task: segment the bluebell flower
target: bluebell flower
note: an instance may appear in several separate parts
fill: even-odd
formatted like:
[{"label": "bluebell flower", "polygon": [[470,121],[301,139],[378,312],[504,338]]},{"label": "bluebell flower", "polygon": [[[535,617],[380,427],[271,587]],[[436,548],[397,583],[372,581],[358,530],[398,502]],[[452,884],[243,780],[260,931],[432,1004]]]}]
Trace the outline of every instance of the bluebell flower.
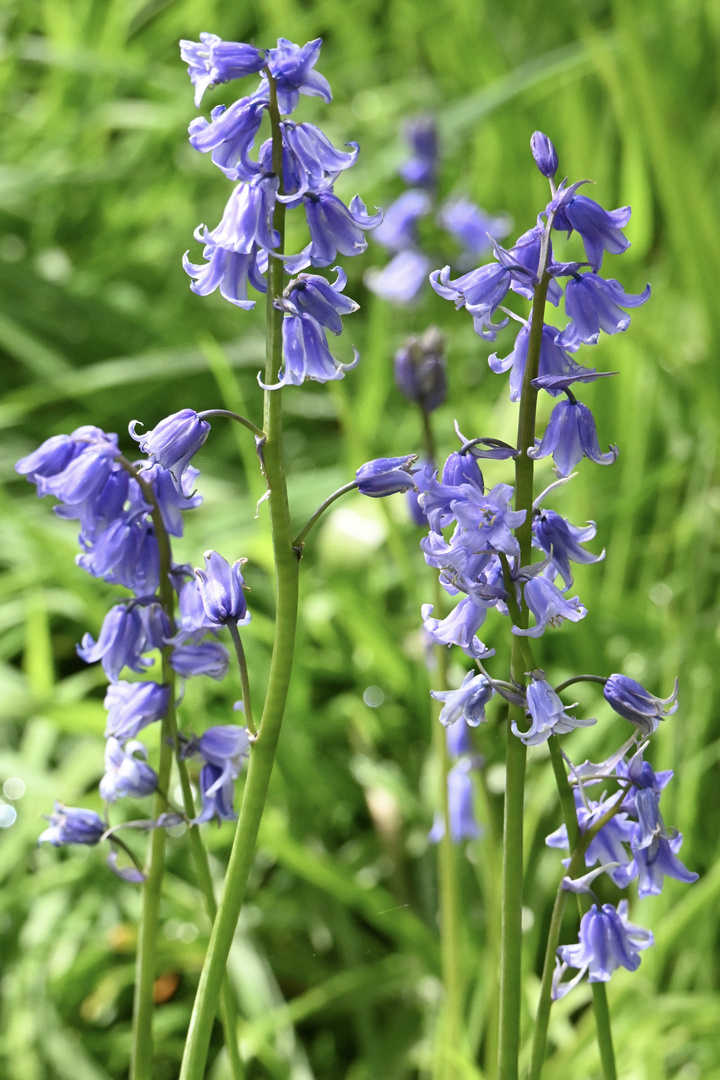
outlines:
[{"label": "bluebell flower", "polygon": [[531,137],[531,151],[536,165],[543,176],[550,179],[554,177],[558,168],[558,156],[552,141],[540,131],[535,131]]},{"label": "bluebell flower", "polygon": [[451,543],[446,542],[442,535],[433,531],[421,541],[421,547],[428,565],[441,571],[440,583],[451,596],[463,591],[477,606],[485,608],[495,605],[506,596],[502,580],[502,569],[498,558],[495,554],[475,551],[472,542],[464,543],[466,535],[464,530],[457,530],[458,542],[454,536]]},{"label": "bluebell flower", "polygon": [[459,719],[473,727],[486,722],[485,707],[496,692],[484,676],[473,671],[469,671],[464,678],[460,688],[453,691],[429,691],[433,698],[444,703],[439,718],[441,723],[446,726],[454,725]]},{"label": "bluebell flower", "polygon": [[384,497],[389,495],[406,491],[414,487],[413,471],[412,466],[417,460],[417,455],[408,455],[401,457],[375,459],[366,463],[356,471],[357,486],[360,493],[371,497]]},{"label": "bluebell flower", "polygon": [[212,161],[232,181],[251,181],[260,171],[260,164],[248,157],[269,102],[262,98],[246,97],[235,102],[228,108],[221,104],[212,110],[210,122],[202,117],[193,118],[188,128],[190,145],[201,153],[211,152]]},{"label": "bluebell flower", "polygon": [[432,189],[436,182],[438,163],[438,143],[436,123],[431,116],[418,116],[405,125],[404,135],[411,148],[412,156],[401,166],[399,171],[402,178],[409,185]]},{"label": "bluebell flower", "polygon": [[[559,342],[557,329],[544,324],[542,333],[538,369],[539,376],[556,375],[572,376],[571,381],[575,381],[575,376],[587,373],[587,369],[577,364]],[[520,399],[527,358],[531,324],[528,322],[519,330],[512,353],[501,359],[495,354],[489,357],[488,362],[492,372],[502,373],[511,368],[510,383],[510,400],[514,402]],[[557,396],[562,390],[551,389],[547,391],[553,396]]]},{"label": "bluebell flower", "polygon": [[156,463],[141,471],[142,479],[151,484],[158,504],[165,529],[171,536],[182,537],[184,529],[183,513],[201,505],[204,497],[194,491],[194,484],[199,474],[198,470],[189,465],[183,468],[179,490],[170,471]]},{"label": "bluebell flower", "polygon": [[[531,301],[533,300],[541,250],[545,231],[542,224],[537,224],[519,237],[513,246],[508,250],[508,254],[518,266],[524,267],[527,272],[526,278],[518,274],[512,277],[510,287],[513,291]],[[553,277],[548,285],[547,300],[556,307],[564,292],[558,282]],[[552,251],[552,244],[549,244],[549,262],[548,271],[552,272],[554,266]]]},{"label": "bluebell flower", "polygon": [[511,633],[521,636],[540,637],[548,626],[557,627],[566,619],[576,623],[587,614],[587,610],[577,597],[566,599],[556,586],[546,578],[536,576],[527,581],[524,588],[524,600],[530,612],[534,615],[536,623],[534,628],[523,629],[513,625]]},{"label": "bluebell flower", "polygon": [[205,569],[196,569],[195,574],[198,580],[201,598],[208,622],[216,627],[230,623],[237,625],[246,625],[250,620],[245,599],[245,584],[241,569],[248,559],[237,560],[232,566],[215,551],[209,550],[204,553]]},{"label": "bluebell flower", "polygon": [[445,730],[446,747],[448,755],[451,760],[455,760],[466,754],[472,753],[473,747],[468,724],[463,717],[459,722],[448,726]]},{"label": "bluebell flower", "polygon": [[613,334],[627,330],[631,320],[622,307],[636,307],[646,302],[651,292],[649,284],[641,294],[627,294],[618,280],[605,279],[591,272],[575,274],[567,283],[565,293],[565,311],[572,321],[559,336],[559,343],[564,347],[575,351],[581,343],[594,344],[598,342],[601,330],[608,334]]},{"label": "bluebell flower", "polygon": [[655,773],[650,764],[643,760],[644,746],[631,759],[626,769],[619,765],[618,774],[625,773],[632,786],[627,792],[623,801],[623,807],[637,822],[631,836],[632,863],[628,870],[628,880],[638,876],[638,896],[658,895],[662,890],[665,876],[690,884],[698,879],[698,875],[688,870],[677,856],[682,843],[682,834],[665,826],[659,807],[660,793],[672,777],[672,771]]},{"label": "bluebell flower", "polygon": [[[631,869],[632,857],[629,851],[634,825],[627,813],[620,811],[605,824],[593,838],[585,853],[585,865],[592,868],[596,863],[608,867],[607,871],[618,888],[625,888],[633,876]],[[617,805],[618,793],[599,801],[592,800],[576,789],[574,793],[578,827],[581,834],[590,830],[610,810]],[[566,825],[563,825],[545,839],[549,847],[569,850],[569,845]],[[563,860],[564,865],[569,865],[570,859]]]},{"label": "bluebell flower", "polygon": [[168,686],[154,682],[129,683],[124,681],[117,681],[109,685],[103,704],[108,712],[105,734],[107,738],[113,737],[121,742],[134,738],[142,729],[164,717],[169,706],[170,690]]},{"label": "bluebell flower", "polygon": [[417,223],[420,218],[427,215],[431,208],[430,196],[425,192],[417,189],[411,189],[404,192],[388,207],[384,211],[383,219],[374,232],[374,239],[383,246],[393,251],[401,251],[415,246],[417,242]]},{"label": "bluebell flower", "polygon": [[583,456],[598,464],[607,465],[613,464],[618,455],[618,447],[611,445],[608,453],[601,453],[595,423],[592,413],[588,407],[573,399],[559,402],[553,409],[548,426],[541,440],[536,440],[536,447],[527,449],[528,456],[534,459],[539,459],[552,454],[554,463],[560,476],[568,476]]},{"label": "bluebell flower", "polygon": [[497,484],[484,496],[476,496],[474,487],[461,485],[451,506],[459,525],[466,530],[466,536],[458,539],[472,547],[476,551],[489,551],[514,556],[520,553],[518,541],[511,531],[517,529],[526,519],[526,510],[514,511],[509,508],[515,490],[508,484]]},{"label": "bluebell flower", "polygon": [[484,479],[476,458],[469,452],[455,451],[450,454],[444,464],[442,475],[442,485],[456,487],[463,485],[469,485],[476,489],[478,496],[484,495]]},{"label": "bluebell flower", "polygon": [[[617,908],[607,903],[600,908],[595,903],[581,920],[578,945],[558,947],[559,964],[554,975],[552,996],[555,1001],[562,998],[587,974],[590,982],[607,982],[615,970],[621,966],[633,972],[641,965],[639,953],[653,944],[654,940],[650,931],[630,923],[627,917],[628,905],[626,900],[621,900]],[[577,975],[566,984],[561,981],[568,967],[579,969]]]},{"label": "bluebell flower", "polygon": [[492,317],[506,296],[512,280],[510,270],[502,264],[487,264],[454,280],[450,279],[450,266],[430,274],[430,281],[435,292],[443,298],[453,300],[457,310],[465,306],[473,317],[475,331],[486,340],[494,341],[498,330],[507,325],[507,318],[496,324],[492,323]]},{"label": "bluebell flower", "polygon": [[338,335],[343,331],[341,316],[353,313],[359,309],[359,304],[341,293],[347,282],[347,276],[341,267],[334,267],[336,278],[334,283],[319,275],[302,273],[288,284],[278,305],[285,313],[311,316],[319,325]]},{"label": "bluebell flower", "polygon": [[447,393],[446,361],[444,354],[444,337],[436,327],[431,326],[420,336],[412,336],[406,339],[405,345],[394,355],[394,373],[396,383],[402,394],[410,401],[418,405],[426,415],[444,403]]},{"label": "bluebell flower", "polygon": [[204,606],[199,580],[194,576],[189,580],[184,580],[177,586],[178,596],[178,617],[179,629],[173,640],[173,644],[198,644],[207,632],[216,630],[218,626],[210,621]]},{"label": "bluebell flower", "polygon": [[512,732],[527,746],[534,746],[546,742],[551,735],[565,734],[578,727],[593,726],[596,722],[595,718],[581,719],[568,715],[560,698],[553,688],[544,677],[544,672],[538,669],[532,673],[531,681],[526,690],[527,715],[531,722],[530,728],[524,732],[520,731],[514,720],[512,724]]},{"label": "bluebell flower", "polygon": [[136,740],[131,740],[123,747],[115,737],[109,737],[106,742],[105,757],[105,773],[100,782],[100,795],[105,800],[111,802],[126,796],[141,798],[153,793],[157,788],[158,778],[156,773],[147,763],[147,751],[144,745]]},{"label": "bluebell flower", "polygon": [[205,442],[210,432],[210,424],[198,416],[197,412],[191,409],[184,409],[179,412],[168,416],[144,435],[135,434],[138,421],[132,421],[129,426],[129,431],[132,438],[139,442],[141,451],[162,467],[170,471],[175,481],[178,492],[182,494],[182,476],[191,459]]},{"label": "bluebell flower", "polygon": [[159,584],[160,560],[159,551],[153,523],[147,520],[144,509],[138,514],[117,520],[96,537],[92,546],[80,538],[85,552],[76,557],[76,563],[93,576],[101,578],[112,584],[120,584],[132,590],[140,597],[155,594]]},{"label": "bluebell flower", "polygon": [[218,642],[203,642],[199,644],[188,644],[176,645],[170,654],[170,662],[175,671],[183,677],[191,677],[199,675],[206,675],[217,681],[221,681],[227,673],[229,662],[229,654],[223,645]]},{"label": "bluebell flower", "polygon": [[[310,190],[317,190],[324,185],[327,178],[334,180],[341,172],[355,165],[359,151],[358,145],[353,142],[345,144],[353,148],[348,152],[337,150],[323,132],[314,125],[306,122],[297,124],[285,120],[281,125],[285,153],[290,156],[290,169],[283,169],[283,175],[285,195],[282,200],[287,201],[292,193],[292,201]],[[288,182],[292,176],[292,183]]]},{"label": "bluebell flower", "polygon": [[678,685],[676,680],[673,692],[668,698],[662,699],[651,694],[639,683],[624,675],[612,674],[608,679],[603,689],[604,696],[615,712],[631,722],[644,734],[654,733],[657,729],[659,722],[676,711],[678,707],[677,699]]},{"label": "bluebell flower", "polygon": [[441,645],[458,645],[466,654],[474,659],[486,658],[494,654],[494,650],[488,649],[475,634],[484,622],[487,614],[487,606],[479,604],[469,597],[465,597],[444,620],[432,618],[433,605],[426,604],[421,607],[421,614],[426,631],[435,643]]},{"label": "bluebell flower", "polygon": [[365,272],[364,281],[368,289],[376,295],[387,301],[398,304],[411,304],[427,281],[431,263],[429,258],[421,252],[411,248],[397,253],[382,269],[370,268]]},{"label": "bluebell flower", "polygon": [[64,520],[78,520],[80,524],[80,543],[92,543],[119,518],[125,514],[126,503],[133,507],[142,505],[145,512],[150,512],[150,507],[143,502],[138,483],[115,461],[102,486],[90,492],[87,497],[78,503],[68,504],[61,503],[53,508],[56,515]]},{"label": "bluebell flower", "polygon": [[441,206],[438,215],[438,221],[443,228],[460,242],[468,253],[478,256],[486,254],[492,247],[488,234],[496,239],[507,235],[510,223],[506,217],[492,217],[467,198],[455,198],[447,201]]},{"label": "bluebell flower", "polygon": [[207,33],[200,33],[200,43],[187,40],[180,40],[181,59],[189,65],[188,72],[195,89],[195,106],[199,107],[205,90],[212,86],[261,71],[266,62],[266,51],[247,44],[222,41],[218,35]]},{"label": "bluebell flower", "polygon": [[313,69],[318,59],[322,42],[320,37],[301,47],[284,38],[279,38],[277,47],[269,50],[267,57],[267,66],[277,85],[278,106],[281,114],[289,114],[295,110],[299,100],[299,94],[319,97],[328,104],[332,99],[331,88],[326,78]]},{"label": "bluebell flower", "polygon": [[436,474],[434,462],[426,460],[420,460],[414,475],[415,487],[408,490],[405,494],[406,503],[410,517],[418,527],[428,528],[427,516],[419,503],[419,497]]},{"label": "bluebell flower", "polygon": [[[448,773],[448,815],[452,842],[458,844],[465,840],[477,838],[482,834],[474,814],[472,783],[469,774],[474,766],[473,759],[465,757],[459,760]],[[428,838],[432,843],[441,841],[445,831],[445,822],[442,814],[437,814],[431,831]]]},{"label": "bluebell flower", "polygon": [[274,384],[266,385],[259,379],[261,386],[265,389],[278,389],[287,385],[300,385],[307,379],[323,382],[342,379],[347,371],[356,366],[360,358],[359,353],[354,349],[354,360],[348,364],[343,364],[333,356],[329,349],[323,329],[315,319],[308,315],[297,315],[285,314],[282,324],[283,358],[284,366],[283,371],[279,373],[279,381]]},{"label": "bluebell flower", "polygon": [[91,500],[103,490],[110,476],[115,470],[115,461],[119,454],[116,434],[91,443],[84,444],[80,453],[73,457],[69,463],[62,471],[50,476],[38,475],[36,481],[38,495],[42,497],[50,493],[68,506],[77,506]]},{"label": "bluebell flower", "polygon": [[189,288],[197,295],[206,296],[219,289],[223,298],[244,310],[252,310],[257,301],[248,298],[248,283],[252,285],[258,292],[267,293],[267,283],[261,269],[261,254],[256,245],[246,254],[217,245],[204,225],[195,230],[194,237],[204,244],[202,257],[207,260],[205,264],[195,264],[190,261],[188,251],[184,254],[182,264],[185,271],[193,280]]},{"label": "bluebell flower", "polygon": [[50,822],[50,827],[43,831],[38,839],[38,843],[48,842],[57,847],[67,844],[75,844],[94,845],[98,843],[106,830],[106,825],[96,812],[80,808],[68,807],[56,801],[53,814],[47,817]]},{"label": "bluebell flower", "polygon": [[208,241],[220,248],[249,255],[259,248],[269,251],[279,247],[280,235],[273,227],[273,212],[279,181],[274,174],[260,174],[249,183],[240,183],[235,187],[228,200],[219,225],[208,233]]},{"label": "bluebell flower", "polygon": [[172,640],[174,628],[161,602],[155,598],[145,598],[139,606],[141,620],[145,642],[145,650],[161,649]]},{"label": "bluebell flower", "polygon": [[631,245],[621,230],[628,224],[632,209],[628,206],[607,212],[597,202],[583,195],[577,194],[577,190],[584,180],[565,189],[561,188],[547,209],[555,209],[554,230],[570,233],[575,230],[581,235],[589,263],[596,271],[601,267],[604,251],[614,254],[621,254]]},{"label": "bluebell flower", "polygon": [[638,895],[642,898],[651,895],[659,895],[662,891],[665,876],[686,883],[693,883],[698,880],[698,874],[687,869],[677,855],[683,840],[682,833],[667,834],[662,827],[662,818],[660,828],[648,845],[643,843],[642,829],[639,824],[634,831],[631,847],[633,855],[633,863],[628,873],[629,880],[638,875]]},{"label": "bluebell flower", "polygon": [[212,820],[235,820],[237,816],[233,809],[234,784],[241,771],[249,750],[249,739],[246,729],[235,725],[222,725],[210,728],[198,739],[190,739],[181,754],[184,758],[198,753],[205,761],[200,774],[200,791],[203,805],[201,813],[195,820],[196,825]]},{"label": "bluebell flower", "polygon": [[227,780],[235,781],[239,776],[249,752],[250,744],[247,730],[243,727],[228,724],[209,727],[197,741],[197,751],[207,763],[220,768],[223,772],[223,783]]},{"label": "bluebell flower", "polygon": [[585,528],[575,527],[553,510],[539,509],[533,519],[533,533],[534,541],[539,548],[552,557],[552,567],[563,579],[565,586],[564,592],[573,585],[573,576],[570,566],[570,561],[583,564],[597,563],[605,557],[605,550],[596,556],[584,550],[581,544],[593,539],[596,534],[595,522],[588,522]]},{"label": "bluebell flower", "polygon": [[25,475],[30,482],[37,483],[39,477],[51,477],[63,472],[73,459],[83,451],[85,445],[71,436],[61,434],[49,438],[42,443],[40,447],[17,462],[14,470],[21,475]]},{"label": "bluebell flower", "polygon": [[233,807],[234,789],[234,782],[228,778],[221,767],[211,764],[205,764],[200,771],[199,786],[202,803],[201,813],[194,819],[194,824],[201,824],[215,819],[219,823],[223,820],[233,821],[238,819]]},{"label": "bluebell flower", "polygon": [[379,226],[383,216],[381,211],[374,215],[369,215],[360,195],[356,195],[347,207],[331,190],[308,192],[303,198],[308,226],[311,236],[311,243],[306,251],[313,266],[322,267],[330,265],[335,259],[338,252],[347,256],[362,254],[368,247],[364,232]]},{"label": "bluebell flower", "polygon": [[88,632],[83,637],[81,643],[77,648],[78,655],[88,664],[100,660],[110,682],[116,682],[122,669],[126,666],[137,673],[152,665],[153,661],[142,657],[147,645],[146,629],[141,610],[136,604],[117,604],[106,614],[97,643]]}]

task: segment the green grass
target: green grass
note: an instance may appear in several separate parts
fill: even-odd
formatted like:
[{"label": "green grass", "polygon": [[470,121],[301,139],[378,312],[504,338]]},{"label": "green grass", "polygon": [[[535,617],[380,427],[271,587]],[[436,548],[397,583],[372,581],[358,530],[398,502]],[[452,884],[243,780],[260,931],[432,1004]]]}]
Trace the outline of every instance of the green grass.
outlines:
[{"label": "green grass", "polygon": [[[548,6],[537,2],[269,0],[255,11],[229,4],[124,0],[5,0],[0,75],[0,339],[3,379],[0,407],[0,783],[19,777],[26,787],[0,843],[0,935],[3,958],[0,1075],[15,1080],[121,1080],[127,1069],[137,892],[110,876],[99,851],[37,849],[35,841],[55,798],[97,807],[96,783],[102,773],[103,679],[76,659],[75,644],[86,630],[96,633],[115,590],[87,578],[74,564],[75,536],[11,469],[14,461],[48,436],[89,422],[124,434],[130,418],[148,425],[182,406],[241,408],[258,420],[262,317],[193,296],[179,262],[199,221],[216,224],[230,188],[222,175],[186,144],[185,129],[196,111],[176,41],[208,29],[233,40],[325,39],[320,68],[333,85],[334,105],[303,98],[302,117],[320,122],[336,143],[358,140],[363,153],[340,192],[382,207],[398,193],[402,119],[426,108],[437,113],[444,149],[441,193],[466,192],[490,211],[509,211],[518,233],[531,226],[547,192],[528,154],[529,135],[538,127],[552,136],[570,178],[593,177],[603,206],[633,205],[629,254],[606,264],[631,292],[653,283],[653,298],[633,315],[630,332],[598,345],[590,361],[621,374],[588,390],[603,447],[618,441],[622,455],[611,470],[588,466],[555,503],[574,523],[595,518],[606,562],[577,571],[577,588],[590,613],[584,622],[542,639],[543,663],[557,681],[575,671],[624,671],[665,694],[679,672],[682,705],[654,740],[654,764],[677,771],[663,808],[685,835],[683,858],[704,877],[690,889],[669,881],[661,897],[637,905],[633,917],[657,936],[635,977],[620,971],[609,988],[622,1080],[719,1078],[717,871],[719,490],[717,469],[720,236],[718,88],[720,21],[717,4],[666,0]],[[428,1077],[439,994],[435,852],[425,841],[433,810],[430,707],[417,615],[433,584],[401,507],[347,502],[366,520],[333,514],[311,539],[304,561],[300,652],[248,903],[231,959],[249,1078],[387,1080]],[[391,357],[405,336],[435,321],[447,334],[452,397],[436,416],[443,451],[453,448],[452,419],[467,433],[512,436],[513,414],[466,317],[432,294],[416,309],[396,313],[364,290],[362,272],[384,256],[372,242],[367,256],[346,262],[349,294],[363,303],[345,333],[362,352],[361,365],[340,384],[286,393],[292,510],[298,524],[365,459],[418,450],[421,431],[392,383]],[[197,565],[210,545],[232,558],[247,555],[253,621],[245,636],[255,695],[261,696],[269,662],[272,598],[261,493],[250,443],[219,423],[198,461],[205,504],[192,518],[178,556]],[[497,777],[502,745],[493,722],[476,735],[490,789],[478,797],[486,831],[462,864],[469,1039],[477,1064],[464,1063],[463,1077],[489,1077],[495,992],[494,921],[499,879]],[[179,977],[172,998],[158,1009],[158,1080],[174,1078],[208,933],[182,837],[171,841],[159,973]],[[539,960],[559,867],[543,838],[560,820],[544,754],[531,753],[527,815],[528,990],[523,1024],[528,1048]],[[585,990],[555,1006],[551,1027],[553,1080],[594,1080],[599,1074]],[[571,735],[572,753],[596,760],[626,736],[622,723],[582,687],[581,705],[599,716],[597,727]],[[188,727],[223,722],[239,689],[229,686],[189,685],[182,714]],[[208,838],[218,878],[231,840],[226,826]],[[362,700],[369,685],[385,695],[376,709]],[[504,650],[498,621],[486,639]],[[221,1053],[210,1076],[228,1076]],[[207,103],[230,100],[220,87]]]}]

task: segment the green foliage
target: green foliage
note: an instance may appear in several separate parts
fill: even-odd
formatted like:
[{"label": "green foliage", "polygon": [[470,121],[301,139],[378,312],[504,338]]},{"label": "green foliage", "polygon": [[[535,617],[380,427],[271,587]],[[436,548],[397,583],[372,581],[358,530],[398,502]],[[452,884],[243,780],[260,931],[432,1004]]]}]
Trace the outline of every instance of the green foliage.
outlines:
[{"label": "green foliage", "polygon": [[[635,977],[618,971],[609,989],[621,1076],[630,1080],[720,1078],[717,1032],[718,770],[718,527],[717,425],[720,380],[711,365],[720,345],[718,156],[719,6],[682,0],[571,0],[556,12],[537,2],[268,0],[260,7],[157,0],[7,0],[0,15],[3,44],[0,152],[0,346],[4,352],[0,428],[0,782],[18,818],[0,841],[0,933],[4,961],[0,1072],[10,1080],[118,1080],[126,1073],[138,894],[108,873],[98,850],[37,850],[35,840],[54,799],[97,807],[96,783],[102,771],[103,679],[78,661],[74,646],[87,629],[96,634],[114,590],[89,579],[74,564],[74,535],[13,473],[12,462],[48,436],[90,422],[123,433],[132,417],[148,424],[186,406],[239,408],[257,421],[262,316],[192,295],[179,261],[198,221],[217,222],[229,188],[221,175],[184,140],[195,109],[176,41],[209,29],[230,40],[325,39],[320,69],[332,83],[336,103],[302,102],[337,143],[356,138],[363,151],[352,181],[371,207],[396,195],[402,119],[426,108],[437,113],[445,154],[441,192],[466,192],[490,211],[510,211],[520,232],[531,225],[546,193],[528,153],[529,135],[539,127],[555,140],[564,174],[594,177],[604,206],[632,204],[631,249],[618,272],[631,292],[652,281],[653,297],[626,334],[598,346],[592,361],[621,374],[588,391],[603,445],[618,441],[622,454],[612,470],[580,465],[581,478],[561,495],[563,511],[576,523],[595,516],[608,559],[577,572],[577,588],[591,613],[583,623],[542,638],[542,655],[556,682],[576,671],[625,672],[664,694],[681,675],[681,708],[654,740],[655,766],[677,770],[666,816],[685,832],[684,860],[706,876],[689,890],[672,882],[634,916],[654,930],[657,943]],[[435,851],[426,844],[436,793],[427,674],[418,629],[418,609],[433,588],[402,506],[348,500],[338,505],[306,545],[299,657],[251,889],[231,958],[248,1078],[390,1080],[429,1076],[440,988],[436,925]],[[436,418],[444,451],[453,447],[452,419],[467,433],[512,436],[512,415],[468,321],[432,294],[414,310],[396,312],[365,292],[361,274],[382,255],[371,243],[370,253],[349,266],[348,293],[363,303],[350,332],[364,358],[343,384],[289,390],[285,395],[292,509],[299,526],[365,459],[418,450],[421,430],[393,385],[390,358],[406,334],[437,322],[448,334],[452,396]],[[205,506],[195,513],[178,555],[196,565],[210,544],[231,559],[247,555],[253,622],[244,637],[255,695],[261,698],[268,670],[273,605],[265,519],[252,444],[218,422],[198,461]],[[502,759],[496,717],[476,737],[487,763],[479,796],[486,835],[468,848],[462,876],[470,1060],[460,1062],[463,1077],[492,1076]],[[208,931],[182,836],[171,840],[158,976],[158,1080],[174,1078]],[[525,1030],[530,1035],[542,941],[559,868],[543,837],[560,823],[551,777],[541,748],[531,754],[526,816],[529,970]],[[553,1008],[552,1080],[599,1076],[588,1000],[581,989]],[[600,722],[571,736],[573,755],[598,760],[626,734],[593,691],[580,687],[581,705]],[[195,730],[227,719],[237,687],[189,686],[180,719]],[[218,882],[231,839],[225,826],[208,837]],[[492,625],[487,640],[504,656],[501,631]],[[210,1075],[229,1075],[221,1052]]]}]

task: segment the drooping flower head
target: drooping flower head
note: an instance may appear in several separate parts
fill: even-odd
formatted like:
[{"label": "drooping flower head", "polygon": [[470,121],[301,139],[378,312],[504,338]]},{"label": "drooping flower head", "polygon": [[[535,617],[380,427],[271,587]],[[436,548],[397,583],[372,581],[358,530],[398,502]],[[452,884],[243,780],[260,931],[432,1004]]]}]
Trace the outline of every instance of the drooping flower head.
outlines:
[{"label": "drooping flower head", "polygon": [[604,696],[615,712],[631,722],[644,734],[654,733],[657,729],[659,722],[675,712],[678,707],[677,697],[678,691],[677,679],[672,694],[667,698],[663,699],[651,694],[638,682],[624,675],[613,674],[608,679],[603,689]]},{"label": "drooping flower head", "polygon": [[436,327],[430,326],[420,337],[412,336],[407,339],[405,345],[394,356],[394,371],[396,384],[406,398],[420,407],[424,413],[428,414],[441,405],[446,398],[447,390],[446,362],[444,354],[444,337]]},{"label": "drooping flower head", "polygon": [[[653,935],[650,931],[629,922],[627,900],[621,900],[617,908],[609,904],[598,907],[595,903],[581,920],[578,945],[561,946],[558,950],[559,963],[553,981],[553,999],[563,998],[587,973],[589,982],[606,982],[619,966],[634,972],[640,965],[639,953],[654,943]],[[577,975],[566,984],[561,981],[568,967],[579,969]]]},{"label": "drooping flower head", "polygon": [[196,569],[195,573],[199,583],[200,594],[208,622],[215,626],[230,624],[246,625],[250,620],[245,599],[245,584],[241,567],[248,561],[242,558],[231,565],[216,552],[211,550],[204,553],[205,569]]},{"label": "drooping flower head", "polygon": [[137,421],[132,421],[129,426],[130,436],[140,443],[140,449],[159,465],[170,471],[179,489],[182,481],[182,474],[194,455],[206,441],[210,431],[210,424],[198,416],[197,412],[191,409],[184,409],[165,418],[152,429],[143,435],[136,434]]},{"label": "drooping flower head", "polygon": [[96,845],[106,830],[106,825],[96,812],[80,808],[68,807],[56,801],[54,812],[48,818],[50,825],[38,838],[38,843],[48,842],[55,846],[63,846],[68,844]]}]

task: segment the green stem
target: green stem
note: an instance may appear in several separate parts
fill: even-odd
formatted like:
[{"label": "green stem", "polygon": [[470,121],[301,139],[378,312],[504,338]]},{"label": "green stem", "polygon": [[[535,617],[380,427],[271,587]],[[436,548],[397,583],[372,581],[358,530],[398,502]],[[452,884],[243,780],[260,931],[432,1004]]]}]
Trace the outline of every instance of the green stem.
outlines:
[{"label": "green stem", "polygon": [[552,1002],[551,993],[556,954],[563,918],[567,903],[568,893],[559,885],[557,891],[547,938],[540,994],[535,1021],[531,1059],[527,1080],[539,1080],[544,1062],[547,1039],[547,1033]]},{"label": "green stem", "polygon": [[337,490],[324,501],[311,517],[298,535],[293,541],[293,547],[300,550],[305,539],[315,524],[326,510],[338,499],[358,487],[357,481],[352,481]]},{"label": "green stem", "polygon": [[[526,727],[525,710],[522,706],[510,705],[508,717],[503,846],[498,1080],[518,1080],[521,1002],[523,857],[523,831],[526,746],[510,732],[513,721],[521,731]],[[515,511],[526,510],[525,522],[515,530],[520,548],[520,566],[531,562],[534,464],[526,451],[534,446],[537,402],[537,390],[530,384],[538,373],[547,290],[551,279],[547,271],[550,247],[549,239],[553,215],[549,215],[539,257],[538,282],[534,292],[528,348],[519,408],[517,447],[519,453],[515,460]],[[511,680],[520,686],[525,685],[527,646],[514,634],[511,653]],[[528,621],[527,607],[517,613],[516,625],[527,629]],[[512,603],[514,599],[514,585],[510,591]]]},{"label": "green stem", "polygon": [[[580,834],[572,789],[567,777],[557,737],[552,736],[548,742],[564,820],[568,836],[568,845],[573,854],[567,873],[572,878],[583,868],[585,853],[595,836],[620,810],[622,803],[621,797],[586,833]],[[556,953],[566,900],[561,899],[561,895],[568,896],[559,886],[548,935],[540,995],[536,1017],[531,1061],[528,1080],[539,1080],[544,1062],[551,1003],[552,980]],[[605,983],[592,983],[592,987],[597,1040],[603,1072],[604,1080],[617,1080],[609,1011]],[[590,901],[586,895],[576,894],[581,917],[590,908]]]},{"label": "green stem", "polygon": [[265,433],[249,420],[234,411],[223,409],[211,409],[198,413],[199,418],[204,419],[209,419],[213,417],[226,417],[235,421],[244,426],[260,439],[264,438]]},{"label": "green stem", "polygon": [[[274,643],[267,694],[258,735],[252,746],[243,799],[224,886],[197,992],[180,1073],[180,1080],[203,1080],[213,1022],[217,1007],[227,960],[243,901],[272,770],[285,707],[293,658],[297,617],[299,555],[293,548],[283,457],[281,391],[265,391],[263,427],[267,438],[263,446],[263,466],[269,490],[269,506],[276,571],[276,614]],[[271,256],[268,265],[266,383],[273,383],[282,364],[282,314],[273,306],[283,289],[283,266],[281,260]],[[273,147],[273,170],[282,178],[282,144],[275,83],[268,73]],[[283,252],[285,206],[276,200],[273,223],[282,238],[278,254]]]},{"label": "green stem", "polygon": [[[152,1026],[154,1007],[153,994],[159,919],[159,908],[165,860],[166,833],[164,829],[154,829],[151,835],[143,895],[143,905],[138,937],[130,1080],[152,1080]],[[195,817],[195,808],[185,762],[180,758],[175,703],[175,673],[170,662],[172,647],[162,649],[162,680],[169,688],[170,705],[161,726],[160,758],[154,816],[159,818],[167,801],[173,754],[177,759],[186,816],[191,820]],[[137,481],[150,508],[160,555],[159,590],[160,600],[171,622],[174,615],[175,595],[169,574],[172,563],[171,544],[153,488],[127,459],[120,457],[119,462]],[[244,1070],[237,1043],[237,1022],[235,1004],[230,985],[226,982],[223,988],[222,1018],[225,1040],[234,1080],[244,1080]],[[206,851],[198,830],[190,828],[190,842],[199,882],[210,920],[215,918],[216,906]]]},{"label": "green stem", "polygon": [[253,739],[257,733],[253,718],[250,691],[248,670],[244,650],[238,629],[236,621],[230,621],[228,627],[235,650],[240,675],[242,699],[247,730]]},{"label": "green stem", "polygon": [[[156,960],[156,946],[159,929],[159,910],[165,859],[166,831],[162,828],[152,829],[146,866],[141,918],[138,930],[130,1073],[130,1080],[153,1080],[153,1022],[154,1004],[153,995]],[[172,766],[173,750],[170,737],[171,727],[170,717],[174,711],[173,697],[161,727],[160,758],[157,772],[159,788],[167,790]],[[165,808],[165,798],[157,793],[154,803],[154,816],[158,818]],[[163,658],[163,676],[165,677],[165,658]]]}]

